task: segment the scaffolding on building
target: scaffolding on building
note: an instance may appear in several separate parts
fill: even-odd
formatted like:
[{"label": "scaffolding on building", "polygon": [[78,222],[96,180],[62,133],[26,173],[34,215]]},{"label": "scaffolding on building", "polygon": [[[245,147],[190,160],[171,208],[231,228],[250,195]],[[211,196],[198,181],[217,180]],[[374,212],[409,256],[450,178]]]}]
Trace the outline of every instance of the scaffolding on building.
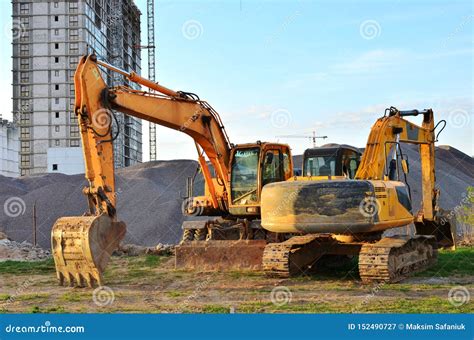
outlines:
[{"label": "scaffolding on building", "polygon": [[[147,0],[147,17],[148,39],[148,78],[153,81],[155,81],[155,41],[154,18],[154,0]],[[153,161],[157,159],[156,131],[156,125],[150,122],[149,127],[149,145],[150,161]]]}]

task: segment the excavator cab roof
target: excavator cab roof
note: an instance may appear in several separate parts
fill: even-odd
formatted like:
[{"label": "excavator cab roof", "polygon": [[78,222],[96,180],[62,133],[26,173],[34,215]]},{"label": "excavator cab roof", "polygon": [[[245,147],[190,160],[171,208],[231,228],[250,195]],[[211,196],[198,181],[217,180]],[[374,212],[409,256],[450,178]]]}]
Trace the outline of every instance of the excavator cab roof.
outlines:
[{"label": "excavator cab roof", "polygon": [[233,145],[233,148],[237,149],[238,148],[243,148],[267,146],[271,145],[280,146],[285,146],[289,148],[289,145],[280,143],[260,141],[259,140],[254,143],[249,143],[237,144]]},{"label": "excavator cab roof", "polygon": [[344,144],[329,144],[324,146],[306,149],[304,153],[304,159],[311,156],[315,156],[319,155],[339,152],[345,150],[350,150],[355,152],[360,155],[362,155],[362,154],[361,150],[353,146],[348,145]]}]

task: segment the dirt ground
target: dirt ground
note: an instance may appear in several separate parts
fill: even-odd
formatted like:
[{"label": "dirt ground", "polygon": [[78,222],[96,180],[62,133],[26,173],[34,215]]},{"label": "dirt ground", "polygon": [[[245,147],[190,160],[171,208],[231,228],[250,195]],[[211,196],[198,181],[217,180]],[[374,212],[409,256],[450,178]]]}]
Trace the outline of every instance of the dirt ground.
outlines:
[{"label": "dirt ground", "polygon": [[470,247],[453,252],[441,252],[438,266],[397,284],[383,284],[363,285],[358,276],[356,261],[336,270],[324,268],[312,275],[288,279],[267,278],[262,272],[204,272],[175,270],[173,257],[159,257],[151,255],[132,257],[113,257],[104,277],[106,286],[98,289],[73,288],[57,286],[53,261],[49,260],[38,262],[18,262],[8,261],[0,263],[0,311],[4,313],[67,312],[92,313],[128,312],[133,313],[188,313],[192,312],[213,313],[357,313],[386,312],[413,313],[474,313],[474,248]]}]

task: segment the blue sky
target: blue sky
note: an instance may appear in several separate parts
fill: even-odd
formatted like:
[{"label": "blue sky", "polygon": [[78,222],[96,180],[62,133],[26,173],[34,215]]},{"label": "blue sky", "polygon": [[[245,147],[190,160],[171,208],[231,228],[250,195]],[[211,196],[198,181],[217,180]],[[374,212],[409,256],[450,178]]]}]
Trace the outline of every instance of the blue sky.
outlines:
[{"label": "blue sky", "polygon": [[[473,40],[474,15],[472,1],[265,1],[163,1],[155,0],[157,55],[157,81],[168,87],[197,93],[220,113],[232,142],[242,143],[260,140],[288,142],[296,154],[311,146],[310,140],[276,137],[283,135],[310,135],[314,129],[318,135],[328,135],[326,142],[345,143],[364,147],[371,126],[387,106],[405,109],[433,107],[436,120],[447,119],[448,125],[440,137],[440,144],[448,144],[474,156]],[[196,158],[193,141],[183,134],[163,128],[158,128],[158,159]],[[0,49],[0,57],[3,63],[1,91],[10,94],[11,74],[6,68],[10,63],[10,48],[8,39],[2,39]],[[3,13],[1,28],[9,25],[11,1],[0,0]],[[146,0],[137,0],[137,4],[142,10],[142,43],[146,45]],[[146,74],[146,49],[142,52],[144,76]],[[145,132],[144,153],[148,158],[147,136]],[[2,102],[11,97],[3,94]]]}]

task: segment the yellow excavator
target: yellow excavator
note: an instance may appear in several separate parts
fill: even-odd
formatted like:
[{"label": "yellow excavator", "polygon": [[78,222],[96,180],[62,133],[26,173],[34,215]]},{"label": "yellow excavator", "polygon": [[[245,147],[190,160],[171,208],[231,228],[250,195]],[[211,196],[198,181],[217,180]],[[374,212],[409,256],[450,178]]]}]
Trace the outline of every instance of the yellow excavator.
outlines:
[{"label": "yellow excavator", "polygon": [[[111,255],[125,235],[126,225],[117,218],[114,173],[113,142],[119,132],[118,124],[113,128],[115,117],[114,110],[185,133],[193,138],[199,156],[198,160],[205,182],[205,192],[203,196],[193,197],[192,188],[183,210],[191,216],[217,216],[214,220],[196,221],[185,224],[183,240],[215,240],[210,249],[207,242],[178,247],[176,254],[177,265],[188,261],[192,264],[197,255],[210,256],[211,263],[217,253],[227,264],[252,268],[253,264],[261,266],[261,255],[266,244],[267,234],[258,223],[251,222],[260,215],[260,195],[262,186],[272,182],[288,180],[293,174],[292,158],[288,145],[262,142],[237,145],[231,144],[218,113],[207,103],[194,94],[180,91],[176,92],[144,78],[133,72],[127,72],[98,60],[94,54],[81,58],[74,76],[75,90],[75,112],[78,118],[85,166],[85,176],[89,185],[82,190],[87,198],[89,210],[84,216],[62,217],[57,220],[52,229],[52,249],[58,280],[61,285],[84,286],[102,285],[102,274]],[[145,86],[154,91],[140,91],[127,86],[108,88],[102,76],[103,69],[121,74],[130,82]],[[233,240],[230,244],[224,240]]]},{"label": "yellow excavator", "polygon": [[[261,224],[267,231],[293,236],[283,242],[267,244],[263,256],[263,269],[270,275],[286,277],[307,272],[317,266],[319,260],[326,256],[359,256],[359,272],[363,282],[381,281],[386,282],[397,282],[414,272],[423,270],[436,262],[438,247],[453,248],[455,244],[455,224],[450,215],[439,207],[440,190],[435,186],[435,141],[446,124],[443,119],[435,127],[432,109],[424,110],[400,111],[393,107],[386,110],[385,115],[377,120],[371,130],[366,147],[354,179],[338,179],[304,180],[298,178],[283,182],[269,184],[262,189],[261,204]],[[402,143],[418,144],[421,163],[422,208],[413,214],[410,187],[407,181],[409,170],[408,160],[402,149]],[[416,235],[383,237],[383,232],[392,228],[412,225],[416,228]],[[422,126],[415,125],[405,118],[423,115]],[[435,137],[435,131],[441,122],[445,124]]]}]

